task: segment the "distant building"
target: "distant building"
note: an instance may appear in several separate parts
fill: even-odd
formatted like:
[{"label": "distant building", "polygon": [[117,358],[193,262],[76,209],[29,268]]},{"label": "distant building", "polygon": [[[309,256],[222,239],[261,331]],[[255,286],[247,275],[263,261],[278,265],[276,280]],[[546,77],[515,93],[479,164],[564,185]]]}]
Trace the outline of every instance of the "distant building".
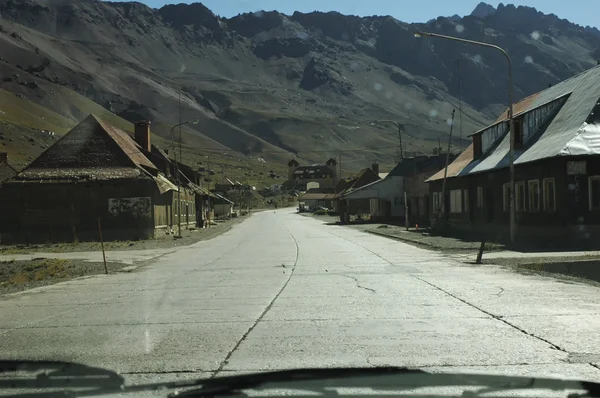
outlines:
[{"label": "distant building", "polygon": [[317,164],[306,166],[301,166],[294,158],[288,162],[288,180],[283,184],[285,189],[300,191],[306,191],[310,188],[334,188],[337,182],[337,174],[336,169],[337,163],[335,159],[331,158],[323,165]]},{"label": "distant building", "polygon": [[[411,224],[427,224],[429,220],[429,187],[425,182],[425,178],[445,164],[446,154],[430,156],[418,156],[404,159],[400,162],[382,179],[378,179],[373,182],[362,185],[356,189],[345,192],[341,197],[349,202],[360,200],[369,204],[369,211],[371,218],[379,220],[404,220],[407,214]],[[450,155],[452,160],[454,156]]]}]

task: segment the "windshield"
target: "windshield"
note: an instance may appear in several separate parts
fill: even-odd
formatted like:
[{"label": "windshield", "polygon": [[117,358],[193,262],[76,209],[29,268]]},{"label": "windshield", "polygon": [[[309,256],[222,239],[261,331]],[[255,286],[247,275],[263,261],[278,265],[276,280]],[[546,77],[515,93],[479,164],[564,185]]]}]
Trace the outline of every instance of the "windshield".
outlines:
[{"label": "windshield", "polygon": [[[361,1],[212,1],[176,4],[163,0],[120,1],[0,0],[0,360],[10,360],[10,371],[54,372],[45,361],[79,364],[78,373],[107,372],[111,387],[153,384],[160,396],[172,393],[175,386],[162,383],[214,379],[274,371],[312,369],[302,380],[313,378],[315,369],[347,369],[337,388],[350,387],[351,369],[402,368],[434,374],[471,374],[600,382],[600,243],[600,34],[596,3],[582,0],[571,4],[530,0],[512,4],[433,0],[421,2]],[[485,379],[465,384],[434,382],[458,394],[467,387],[501,388]],[[432,388],[431,380],[397,377],[385,380],[406,393],[399,383]],[[70,387],[40,381],[32,386],[37,392]],[[561,397],[574,385],[558,384]],[[210,385],[211,393],[223,393],[223,385]],[[265,387],[243,384],[233,391]],[[372,388],[367,382],[351,388]]]}]

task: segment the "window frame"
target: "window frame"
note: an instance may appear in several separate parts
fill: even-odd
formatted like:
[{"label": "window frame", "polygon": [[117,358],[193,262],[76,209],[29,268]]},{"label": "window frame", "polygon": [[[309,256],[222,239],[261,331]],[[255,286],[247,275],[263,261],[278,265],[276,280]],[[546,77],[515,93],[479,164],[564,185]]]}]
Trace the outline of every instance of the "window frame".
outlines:
[{"label": "window frame", "polygon": [[[525,200],[527,197],[527,193],[525,183],[525,181],[520,181],[515,183],[515,202],[516,212],[526,212],[527,210],[527,204],[526,206],[527,201]],[[521,197],[520,191],[519,188],[521,187],[523,188],[522,193],[524,197]],[[520,199],[522,199],[522,203],[520,203]],[[522,207],[518,205],[522,204]]]},{"label": "window frame", "polygon": [[450,190],[450,213],[453,214],[459,214],[463,212],[462,209],[463,205],[462,196],[463,189],[456,189],[454,190]]},{"label": "window frame", "polygon": [[[540,198],[541,194],[540,189],[540,184],[539,179],[535,179],[533,180],[529,180],[528,183],[528,206],[529,212],[534,213],[538,213],[540,210]],[[538,199],[537,202],[537,206],[534,206],[532,202],[533,202],[532,197],[533,199],[532,192],[532,186],[535,186],[533,185],[537,185],[537,195]]]},{"label": "window frame", "polygon": [[[556,212],[556,187],[555,178],[553,177],[547,177],[542,180],[543,204],[543,211],[548,212]],[[546,183],[551,181],[552,182],[553,188],[553,208],[551,209],[548,208],[547,193]]]},{"label": "window frame", "polygon": [[510,211],[510,183],[504,183],[502,186],[503,209],[504,210],[502,211],[506,213]]},{"label": "window frame", "polygon": [[592,204],[592,181],[600,181],[600,175],[596,175],[594,176],[589,176],[588,179],[588,195],[589,211],[600,211],[600,206],[598,207],[593,207]]},{"label": "window frame", "polygon": [[476,207],[479,208],[483,208],[484,206],[484,201],[483,188],[482,186],[478,186],[477,189],[477,203]]},{"label": "window frame", "polygon": [[462,208],[463,212],[467,213],[470,211],[469,194],[469,189],[464,189],[462,193]]}]

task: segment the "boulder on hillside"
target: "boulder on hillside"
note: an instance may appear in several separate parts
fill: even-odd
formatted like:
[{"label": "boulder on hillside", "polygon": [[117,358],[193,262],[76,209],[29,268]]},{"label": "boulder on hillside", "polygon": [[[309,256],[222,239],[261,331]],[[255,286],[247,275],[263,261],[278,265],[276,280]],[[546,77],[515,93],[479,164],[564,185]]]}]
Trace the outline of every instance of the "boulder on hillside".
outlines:
[{"label": "boulder on hillside", "polygon": [[353,88],[352,84],[344,79],[339,73],[326,66],[322,61],[312,58],[305,68],[300,86],[303,90],[312,90],[324,86],[326,86],[331,89],[344,95],[348,95],[352,92]]}]

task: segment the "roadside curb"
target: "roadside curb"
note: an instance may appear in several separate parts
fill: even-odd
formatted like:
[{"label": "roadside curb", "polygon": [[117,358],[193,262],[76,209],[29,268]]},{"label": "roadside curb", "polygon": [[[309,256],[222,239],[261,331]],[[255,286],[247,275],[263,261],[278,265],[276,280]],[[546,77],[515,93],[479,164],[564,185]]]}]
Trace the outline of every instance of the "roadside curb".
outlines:
[{"label": "roadside curb", "polygon": [[427,248],[439,251],[444,250],[450,250],[446,249],[424,242],[419,242],[398,236],[385,234],[374,230],[365,230],[362,232],[365,232],[379,236],[407,243],[407,244],[411,244],[415,246],[424,246]]}]

